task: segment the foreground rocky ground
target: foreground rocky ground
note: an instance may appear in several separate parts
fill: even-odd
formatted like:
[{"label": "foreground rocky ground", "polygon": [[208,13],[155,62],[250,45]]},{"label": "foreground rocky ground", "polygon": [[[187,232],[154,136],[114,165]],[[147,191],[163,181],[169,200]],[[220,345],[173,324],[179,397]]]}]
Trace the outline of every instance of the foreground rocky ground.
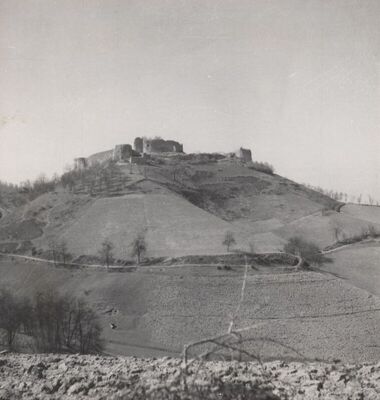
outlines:
[{"label": "foreground rocky ground", "polygon": [[180,360],[167,358],[159,359],[139,359],[132,357],[118,357],[67,355],[36,355],[2,354],[0,358],[0,399],[158,399],[267,399],[380,399],[380,364],[345,365],[341,364],[307,363],[277,361],[261,364],[254,362],[212,362],[192,364],[187,375],[187,390],[184,389],[183,372]]}]

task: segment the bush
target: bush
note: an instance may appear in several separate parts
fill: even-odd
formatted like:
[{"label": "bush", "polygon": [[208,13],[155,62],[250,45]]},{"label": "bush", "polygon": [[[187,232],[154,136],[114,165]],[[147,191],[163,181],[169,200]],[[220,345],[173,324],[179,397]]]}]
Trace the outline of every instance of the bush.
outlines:
[{"label": "bush", "polygon": [[287,243],[284,247],[284,251],[286,252],[300,257],[309,264],[314,263],[320,265],[325,261],[324,257],[319,248],[316,244],[307,241],[299,237],[291,237]]}]

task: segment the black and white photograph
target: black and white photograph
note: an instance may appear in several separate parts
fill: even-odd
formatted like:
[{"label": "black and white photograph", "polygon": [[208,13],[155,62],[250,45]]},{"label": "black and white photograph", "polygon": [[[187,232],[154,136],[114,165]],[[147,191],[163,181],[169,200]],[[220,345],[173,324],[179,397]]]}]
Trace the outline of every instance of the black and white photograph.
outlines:
[{"label": "black and white photograph", "polygon": [[0,400],[317,400],[380,400],[380,0],[0,0]]}]

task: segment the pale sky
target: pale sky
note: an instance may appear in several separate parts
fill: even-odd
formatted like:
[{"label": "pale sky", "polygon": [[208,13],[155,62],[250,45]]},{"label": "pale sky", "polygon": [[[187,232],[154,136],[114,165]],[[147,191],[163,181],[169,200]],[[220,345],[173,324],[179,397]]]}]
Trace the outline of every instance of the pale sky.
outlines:
[{"label": "pale sky", "polygon": [[181,141],[186,152],[231,151],[241,146],[252,148],[253,159],[272,163],[279,174],[295,180],[355,194],[371,194],[380,199],[380,1],[376,0],[119,0],[0,0],[0,180],[16,182],[35,177],[42,172],[48,175],[60,171],[75,158],[111,148],[116,144],[131,143],[136,136],[160,136]]}]

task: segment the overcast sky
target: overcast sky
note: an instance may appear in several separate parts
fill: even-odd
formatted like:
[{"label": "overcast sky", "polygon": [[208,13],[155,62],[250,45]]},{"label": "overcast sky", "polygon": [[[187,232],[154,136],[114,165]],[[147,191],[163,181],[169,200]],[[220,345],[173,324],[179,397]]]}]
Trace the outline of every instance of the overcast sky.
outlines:
[{"label": "overcast sky", "polygon": [[16,182],[35,177],[42,172],[50,175],[63,169],[73,158],[108,149],[119,143],[131,143],[136,135],[159,136],[182,141],[186,152],[231,151],[240,146],[251,148],[255,160],[272,162],[278,173],[295,180],[355,194],[372,194],[380,200],[380,1],[352,0],[135,0],[0,0],[0,180]]}]

